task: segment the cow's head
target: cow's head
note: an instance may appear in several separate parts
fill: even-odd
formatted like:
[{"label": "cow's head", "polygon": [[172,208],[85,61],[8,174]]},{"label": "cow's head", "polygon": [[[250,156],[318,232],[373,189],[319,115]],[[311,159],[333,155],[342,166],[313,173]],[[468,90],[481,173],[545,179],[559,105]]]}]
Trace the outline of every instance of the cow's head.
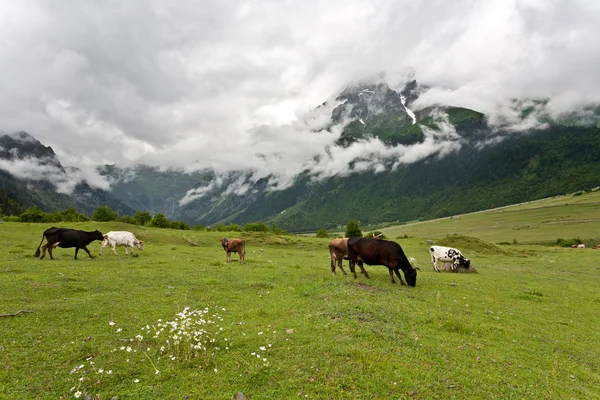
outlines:
[{"label": "cow's head", "polygon": [[228,239],[226,238],[222,238],[221,241],[221,243],[224,249],[227,249],[228,243]]},{"label": "cow's head", "polygon": [[136,240],[134,243],[136,247],[140,250],[143,250],[143,241],[141,240]]},{"label": "cow's head", "polygon": [[468,269],[470,268],[470,264],[471,264],[470,260],[463,257],[462,263],[465,268]]},{"label": "cow's head", "polygon": [[407,283],[410,286],[415,287],[416,285],[417,271],[415,268],[411,268],[404,271],[404,275]]},{"label": "cow's head", "polygon": [[92,236],[93,240],[97,240],[102,241],[105,239],[104,236],[100,231],[96,230],[92,232]]}]

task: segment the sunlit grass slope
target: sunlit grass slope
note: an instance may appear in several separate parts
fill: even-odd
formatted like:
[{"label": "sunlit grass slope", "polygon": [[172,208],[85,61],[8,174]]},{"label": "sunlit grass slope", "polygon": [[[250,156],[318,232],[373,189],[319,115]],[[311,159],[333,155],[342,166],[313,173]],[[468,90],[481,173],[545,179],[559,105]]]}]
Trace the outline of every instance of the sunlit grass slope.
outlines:
[{"label": "sunlit grass slope", "polygon": [[[514,221],[537,228],[535,240],[551,240],[558,236],[592,236],[577,229],[581,222],[561,223],[562,231],[544,230],[542,221],[561,218],[557,210],[542,218],[536,208],[498,212],[442,221],[447,223],[468,222],[455,231],[487,241],[459,237],[479,274],[433,273],[425,241],[455,230],[432,223],[429,230],[422,224],[392,228],[414,237],[397,240],[421,268],[415,289],[391,284],[385,267],[367,267],[372,279],[330,273],[327,240],[294,236],[242,235],[247,241],[246,264],[226,263],[218,233],[167,230],[107,223],[71,224],[78,229],[130,230],[145,241],[145,250],[136,256],[126,256],[120,247],[118,257],[105,249],[103,256],[91,260],[83,252],[75,262],[72,249],[55,249],[56,260],[39,260],[32,256],[47,225],[0,223],[0,242],[4,251],[0,263],[0,314],[33,311],[0,318],[0,398],[13,399],[86,397],[101,399],[229,399],[239,390],[250,399],[302,399],[557,398],[600,398],[600,321],[596,316],[600,303],[600,250],[524,245],[497,246],[493,243],[515,239],[525,242],[524,230],[498,229],[494,216],[521,213]],[[594,208],[587,203],[566,207],[572,214],[564,219],[580,220]],[[189,347],[202,341],[185,336],[194,330],[209,338],[206,349]],[[189,312],[208,308],[204,319],[190,317]],[[97,255],[98,242],[89,247]]]}]

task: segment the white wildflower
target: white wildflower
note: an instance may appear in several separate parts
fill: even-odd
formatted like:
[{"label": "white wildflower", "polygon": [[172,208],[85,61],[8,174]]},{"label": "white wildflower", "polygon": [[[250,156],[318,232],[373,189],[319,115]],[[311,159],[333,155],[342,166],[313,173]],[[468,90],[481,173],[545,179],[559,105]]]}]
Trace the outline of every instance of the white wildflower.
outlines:
[{"label": "white wildflower", "polygon": [[115,324],[115,322],[111,321],[109,323],[110,326],[114,326]]},{"label": "white wildflower", "polygon": [[81,397],[83,393],[80,391],[78,391],[74,393],[74,397],[76,398],[80,398]]}]

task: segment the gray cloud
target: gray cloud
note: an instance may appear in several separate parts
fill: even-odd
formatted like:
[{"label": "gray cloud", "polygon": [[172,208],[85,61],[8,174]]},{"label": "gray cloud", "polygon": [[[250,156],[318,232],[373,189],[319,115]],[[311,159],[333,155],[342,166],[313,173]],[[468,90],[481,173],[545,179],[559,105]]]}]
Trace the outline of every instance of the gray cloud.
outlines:
[{"label": "gray cloud", "polygon": [[600,61],[600,39],[597,34],[600,5],[593,1],[560,2],[555,0],[428,1],[336,0],[327,2],[223,1],[74,1],[60,7],[43,0],[14,0],[0,4],[0,128],[6,132],[26,130],[73,164],[86,166],[81,174],[98,186],[106,185],[92,171],[94,165],[107,163],[125,165],[137,162],[191,170],[209,167],[220,173],[236,170],[252,170],[251,181],[270,176],[272,186],[286,187],[297,173],[312,167],[315,179],[351,172],[347,163],[359,158],[353,168],[379,171],[433,154],[454,151],[461,142],[450,134],[429,132],[423,145],[388,147],[373,139],[342,149],[332,145],[341,132],[314,132],[328,124],[333,103],[315,110],[316,106],[338,94],[348,82],[371,76],[382,76],[395,88],[400,88],[412,72],[421,83],[433,87],[410,107],[416,110],[440,102],[477,109],[489,115],[492,123],[516,122],[513,98],[549,98],[548,109],[554,115],[579,109],[583,104],[600,101],[600,79],[596,71]]}]

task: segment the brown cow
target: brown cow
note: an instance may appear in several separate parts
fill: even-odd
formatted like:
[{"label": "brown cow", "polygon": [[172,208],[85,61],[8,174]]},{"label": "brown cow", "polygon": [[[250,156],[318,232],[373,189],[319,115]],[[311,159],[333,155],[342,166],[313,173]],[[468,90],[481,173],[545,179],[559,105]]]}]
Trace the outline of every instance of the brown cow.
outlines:
[{"label": "brown cow", "polygon": [[347,257],[348,255],[347,238],[336,238],[338,239],[333,239],[329,242],[328,246],[330,254],[331,264],[331,269],[334,274],[336,273],[336,262],[337,262],[339,269],[344,273],[342,274],[347,275],[346,271],[343,269],[342,262],[343,259],[348,259]]},{"label": "brown cow", "polygon": [[599,244],[595,246],[595,249],[600,249],[600,244]]},{"label": "brown cow", "polygon": [[226,263],[229,263],[231,260],[231,253],[238,253],[240,258],[240,263],[243,264],[245,257],[245,241],[241,239],[235,238],[222,238],[221,241],[223,248],[226,252]]}]

